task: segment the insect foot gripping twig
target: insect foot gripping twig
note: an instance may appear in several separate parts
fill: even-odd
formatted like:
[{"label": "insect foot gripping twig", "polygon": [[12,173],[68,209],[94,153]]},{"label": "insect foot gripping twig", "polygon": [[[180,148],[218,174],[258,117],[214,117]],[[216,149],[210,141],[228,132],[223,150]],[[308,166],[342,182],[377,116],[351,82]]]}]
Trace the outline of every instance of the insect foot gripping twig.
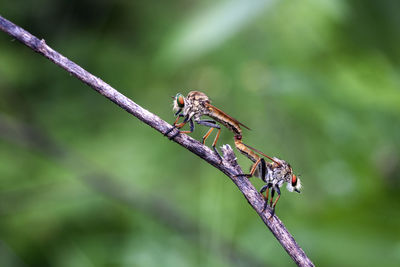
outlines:
[{"label": "insect foot gripping twig", "polygon": [[314,266],[314,265],[294,239],[277,216],[276,215],[272,217],[272,210],[269,208],[265,210],[265,202],[262,196],[254,187],[246,177],[241,175],[243,173],[239,165],[237,164],[236,157],[232,149],[229,145],[224,145],[221,150],[226,161],[231,165],[230,167],[236,171],[236,173],[228,175],[230,179],[234,182],[252,207],[255,210],[262,220],[282,246],[292,258],[298,266]]}]

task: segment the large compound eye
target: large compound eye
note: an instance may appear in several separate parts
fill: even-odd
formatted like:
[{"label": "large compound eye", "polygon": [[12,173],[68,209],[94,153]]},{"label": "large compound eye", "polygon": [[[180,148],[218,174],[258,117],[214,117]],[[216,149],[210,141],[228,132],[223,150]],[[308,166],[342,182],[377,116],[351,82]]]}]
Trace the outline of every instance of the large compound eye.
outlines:
[{"label": "large compound eye", "polygon": [[182,94],[178,93],[176,96],[176,102],[179,108],[183,108],[185,104],[184,102],[184,98]]},{"label": "large compound eye", "polygon": [[291,183],[293,187],[295,187],[297,183],[297,176],[293,174],[292,176],[292,180]]}]

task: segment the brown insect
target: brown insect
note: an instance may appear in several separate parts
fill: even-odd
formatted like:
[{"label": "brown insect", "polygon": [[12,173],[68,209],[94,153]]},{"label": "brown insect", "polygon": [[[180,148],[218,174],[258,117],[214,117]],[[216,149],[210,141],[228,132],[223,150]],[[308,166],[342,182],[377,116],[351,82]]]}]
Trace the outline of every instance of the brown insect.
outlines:
[{"label": "brown insect", "polygon": [[[266,183],[260,190],[260,194],[267,193],[264,197],[266,201],[264,209],[268,206],[269,192],[271,189],[271,197],[269,205],[272,209],[271,218],[274,214],[276,204],[281,195],[280,188],[286,181],[287,189],[292,192],[293,191],[300,192],[301,185],[300,180],[293,172],[291,166],[285,161],[274,157],[270,157],[262,152],[254,148],[247,145],[242,142],[242,131],[241,126],[250,130],[248,127],[219,109],[212,105],[210,100],[204,93],[197,91],[192,91],[185,97],[179,93],[174,97],[173,108],[177,117],[172,128],[164,134],[167,135],[176,128],[180,129],[189,122],[190,126],[190,130],[186,131],[180,131],[170,137],[170,139],[174,138],[180,133],[190,133],[194,131],[194,122],[211,128],[208,131],[203,137],[203,145],[214,129],[218,129],[218,131],[212,145],[213,149],[222,161],[222,158],[218,152],[216,146],[221,130],[220,126],[217,122],[223,125],[234,133],[234,140],[236,148],[244,155],[250,159],[253,163],[249,174],[242,174],[249,178],[255,175]],[[202,120],[201,116],[208,116],[214,120]],[[262,155],[273,162],[266,162],[264,158],[260,157],[258,154]],[[278,195],[274,202],[273,200],[275,191]],[[178,123],[180,117],[184,118],[182,122]]]},{"label": "brown insect", "polygon": [[[190,131],[181,131],[170,137],[170,139],[174,138],[180,133],[190,133],[194,131],[194,121],[195,123],[210,127],[207,133],[203,137],[203,145],[214,129],[219,129],[212,144],[213,149],[217,154],[222,161],[222,159],[216,148],[216,144],[220,136],[221,128],[216,122],[220,123],[234,133],[234,140],[236,148],[243,154],[258,164],[260,157],[250,149],[246,145],[242,143],[242,131],[241,126],[250,130],[247,126],[227,114],[221,110],[212,105],[210,100],[204,93],[197,91],[192,91],[185,97],[179,93],[175,97],[173,102],[176,119],[174,123],[174,127],[167,131],[164,135],[168,135],[174,128],[181,129],[188,121],[190,125]],[[214,120],[202,120],[201,116],[208,116]],[[180,117],[184,118],[183,122],[178,123]]]},{"label": "brown insect", "polygon": [[[250,148],[271,160],[273,162],[266,162],[264,158],[260,158],[259,164],[254,165],[259,168],[252,168],[252,173],[248,174],[244,174],[244,176],[250,177],[254,175],[258,177],[266,183],[261,189],[260,192],[263,196],[265,201],[264,211],[268,205],[269,195],[269,191],[271,188],[271,197],[269,205],[272,209],[270,218],[272,218],[275,213],[275,207],[281,195],[280,188],[284,183],[287,183],[287,190],[291,192],[295,191],[299,193],[302,186],[299,178],[294,174],[291,166],[286,161],[279,159],[275,157],[272,158],[266,155],[262,152],[256,149]],[[278,195],[273,202],[275,191]],[[262,193],[266,192],[265,197]]]}]

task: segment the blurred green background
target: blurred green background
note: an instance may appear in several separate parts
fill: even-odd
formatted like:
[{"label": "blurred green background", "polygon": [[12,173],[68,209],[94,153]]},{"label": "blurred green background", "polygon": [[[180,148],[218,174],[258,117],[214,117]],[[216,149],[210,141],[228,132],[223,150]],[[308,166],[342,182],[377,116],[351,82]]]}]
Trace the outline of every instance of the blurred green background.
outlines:
[{"label": "blurred green background", "polygon": [[[317,266],[400,266],[400,153],[400,76],[400,2],[367,0],[245,1],[165,1],[89,0],[57,1],[44,0],[14,1],[5,0],[0,3],[0,14],[46,41],[50,46],[108,83],[140,105],[170,122],[174,121],[171,96],[179,92],[185,95],[191,90],[201,90],[211,98],[214,104],[253,129],[244,133],[244,141],[271,155],[286,159],[301,177],[304,186],[301,194],[290,193],[284,188],[276,212],[300,245]],[[214,168],[136,119],[61,69],[5,34],[0,32],[0,266],[295,266],[292,261],[229,179]],[[219,144],[233,144],[232,134],[224,129]],[[199,141],[207,129],[199,125],[192,136]],[[251,163],[237,152],[239,164],[247,171]],[[259,189],[263,182],[253,179],[253,184]]]}]

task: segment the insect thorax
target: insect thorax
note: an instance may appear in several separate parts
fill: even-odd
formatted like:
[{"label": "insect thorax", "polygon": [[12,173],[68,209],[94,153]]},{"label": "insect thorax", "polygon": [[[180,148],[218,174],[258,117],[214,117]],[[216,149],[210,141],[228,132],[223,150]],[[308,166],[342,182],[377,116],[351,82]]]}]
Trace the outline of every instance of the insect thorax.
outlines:
[{"label": "insect thorax", "polygon": [[273,159],[277,160],[280,164],[279,166],[276,162],[270,163],[268,163],[267,169],[268,167],[267,181],[273,184],[277,184],[280,186],[285,182],[290,182],[291,180],[292,174],[292,170],[289,164],[286,162],[282,160],[275,158]]},{"label": "insect thorax", "polygon": [[202,115],[209,115],[209,111],[206,106],[206,104],[210,102],[209,98],[203,93],[198,91],[191,91],[186,98],[185,107],[183,111],[184,113],[189,115],[189,117],[194,117],[195,120],[199,120]]}]

